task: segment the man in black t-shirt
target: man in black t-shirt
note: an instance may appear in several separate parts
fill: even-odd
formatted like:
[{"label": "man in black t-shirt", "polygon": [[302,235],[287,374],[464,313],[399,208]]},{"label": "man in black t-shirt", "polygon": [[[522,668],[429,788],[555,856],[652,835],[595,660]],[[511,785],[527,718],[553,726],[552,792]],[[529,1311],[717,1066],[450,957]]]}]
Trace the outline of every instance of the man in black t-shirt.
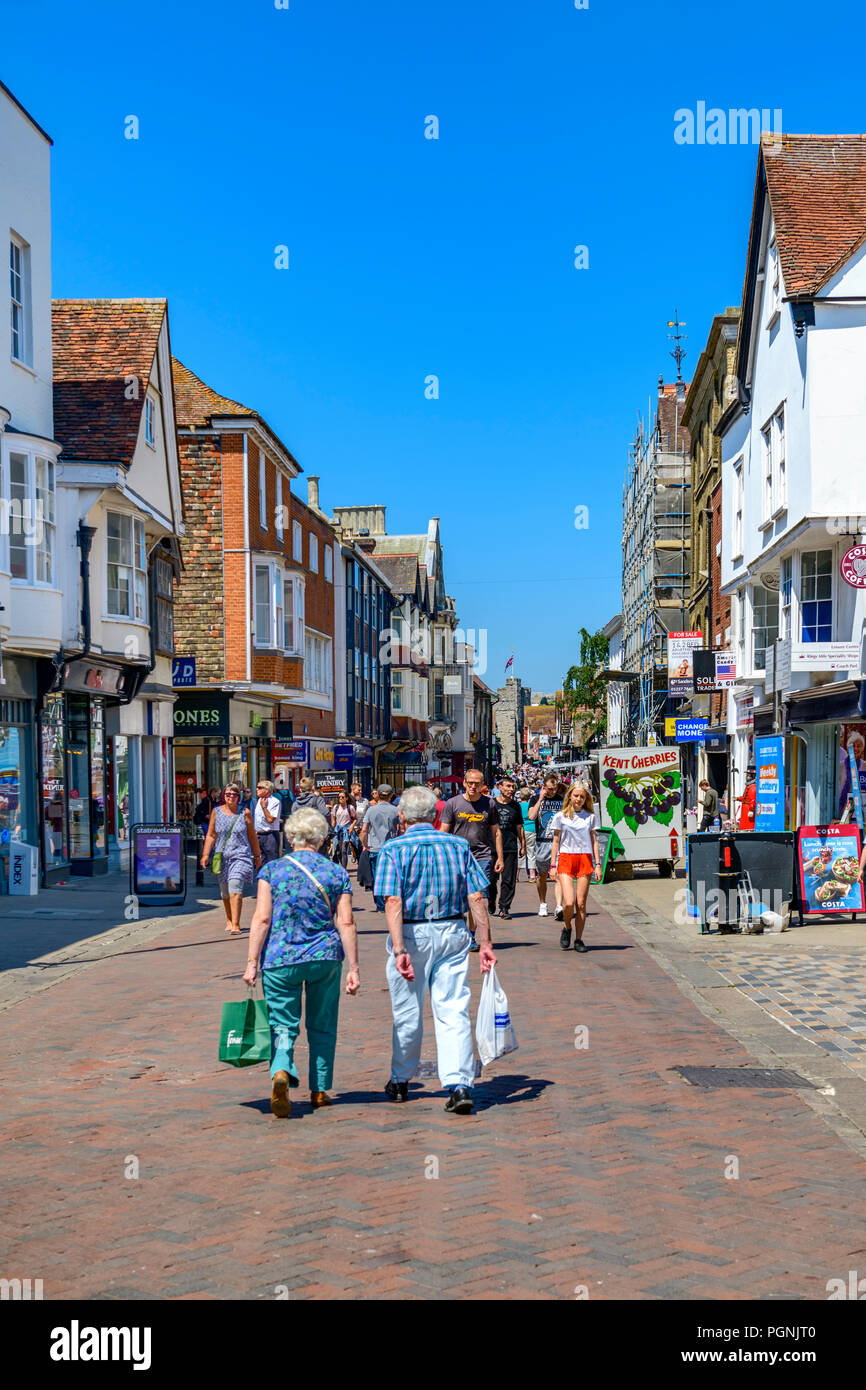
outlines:
[{"label": "man in black t-shirt", "polygon": [[[503,868],[503,847],[498,815],[498,805],[482,794],[482,773],[470,768],[464,779],[464,792],[446,801],[441,817],[442,832],[459,835],[467,841],[474,857],[487,876],[489,884],[493,873],[501,873]],[[471,950],[479,950],[474,942]]]},{"label": "man in black t-shirt", "polygon": [[510,908],[513,901],[516,884],[518,855],[526,855],[526,844],[520,805],[515,800],[515,782],[511,777],[505,777],[499,782],[500,798],[495,804],[501,834],[503,867],[501,871],[493,870],[490,876],[490,885],[488,905],[490,914],[496,912],[497,888],[499,893],[499,918],[511,920]]},{"label": "man in black t-shirt", "polygon": [[[547,773],[540,791],[530,800],[528,818],[536,824],[536,848],[537,888],[539,899],[538,916],[548,916],[546,898],[548,873],[550,869],[553,834],[550,824],[555,814],[562,810],[564,790],[557,774]],[[555,917],[559,921],[563,916],[561,887],[557,876],[555,880]]]}]

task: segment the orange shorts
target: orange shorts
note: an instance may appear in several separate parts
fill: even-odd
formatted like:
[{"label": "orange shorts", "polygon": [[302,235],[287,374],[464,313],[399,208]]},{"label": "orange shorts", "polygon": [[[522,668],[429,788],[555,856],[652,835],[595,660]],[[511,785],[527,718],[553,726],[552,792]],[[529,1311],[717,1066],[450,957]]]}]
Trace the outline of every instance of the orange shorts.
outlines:
[{"label": "orange shorts", "polygon": [[594,870],[593,858],[588,854],[583,853],[573,854],[566,854],[560,853],[557,865],[556,874],[575,879],[592,875]]}]

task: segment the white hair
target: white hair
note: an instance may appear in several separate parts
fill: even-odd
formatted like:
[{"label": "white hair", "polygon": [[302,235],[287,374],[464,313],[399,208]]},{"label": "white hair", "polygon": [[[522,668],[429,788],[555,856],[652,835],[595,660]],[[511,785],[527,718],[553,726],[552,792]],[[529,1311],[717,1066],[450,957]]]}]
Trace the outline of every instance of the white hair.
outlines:
[{"label": "white hair", "polygon": [[329,827],[324,817],[314,809],[302,808],[291,814],[285,823],[284,828],[286,835],[294,848],[300,847],[318,849],[329,833]]},{"label": "white hair", "polygon": [[422,786],[413,786],[402,793],[398,806],[398,810],[407,823],[431,822],[435,820],[438,797],[431,790]]}]

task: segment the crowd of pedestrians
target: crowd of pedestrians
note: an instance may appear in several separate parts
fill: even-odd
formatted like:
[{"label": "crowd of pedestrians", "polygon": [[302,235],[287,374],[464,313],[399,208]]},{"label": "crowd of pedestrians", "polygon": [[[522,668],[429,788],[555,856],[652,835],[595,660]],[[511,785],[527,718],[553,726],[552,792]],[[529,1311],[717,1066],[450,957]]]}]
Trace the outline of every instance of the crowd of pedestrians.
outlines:
[{"label": "crowd of pedestrians", "polygon": [[329,803],[317,792],[312,777],[301,778],[294,799],[267,779],[260,780],[247,806],[243,786],[212,788],[196,809],[196,822],[206,833],[200,862],[218,874],[228,933],[239,936],[243,894],[258,879],[245,980],[251,987],[261,975],[271,1031],[271,1109],[279,1118],[291,1114],[290,1089],[300,1085],[293,1058],[303,1016],[309,1048],[309,1088],[314,1109],[331,1103],[343,963],[348,963],[345,993],[358,994],[360,978],[349,856],[357,866],[357,886],[372,889],[374,912],[384,914],[388,935],[386,973],[393,1018],[390,1074],[384,1092],[392,1103],[404,1103],[421,1056],[424,998],[430,994],[440,1079],[448,1094],[446,1110],[459,1115],[472,1112],[475,1062],[470,1016],[469,956],[477,953],[482,975],[496,965],[489,918],[509,921],[520,871],[537,887],[539,917],[548,916],[547,883],[553,877],[555,918],[562,923],[559,946],[582,953],[589,883],[602,877],[592,793],[581,781],[566,787],[555,772],[539,775],[504,774],[489,788],[479,770],[468,770],[461,790],[448,797],[437,782],[408,787],[396,801],[393,787],[383,783],[366,798],[357,782]]}]

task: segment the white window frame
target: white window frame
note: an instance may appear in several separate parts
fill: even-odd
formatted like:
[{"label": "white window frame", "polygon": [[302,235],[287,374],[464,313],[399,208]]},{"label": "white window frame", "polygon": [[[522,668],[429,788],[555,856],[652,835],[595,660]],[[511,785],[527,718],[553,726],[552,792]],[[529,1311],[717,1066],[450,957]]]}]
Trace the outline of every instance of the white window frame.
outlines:
[{"label": "white window frame", "polygon": [[787,507],[786,426],[784,402],[773,414],[761,429],[761,444],[762,466],[761,476],[762,498],[762,527],[768,527]]},{"label": "white window frame", "polygon": [[300,522],[296,520],[292,524],[292,556],[293,560],[301,564],[303,563],[303,530]]},{"label": "white window frame", "polygon": [[[285,654],[295,656],[303,656],[305,651],[304,602],[304,583],[299,575],[292,573],[283,573],[284,626],[282,644]],[[287,588],[291,590],[291,623],[293,640],[290,644],[286,639],[286,626],[288,610],[285,606],[285,594]]]},{"label": "white window frame", "polygon": [[[766,670],[766,653],[772,647],[774,638],[765,642],[760,651],[762,657],[759,664],[758,653],[755,642],[758,627],[755,621],[755,595],[760,595],[763,601],[762,608],[766,611],[769,605],[769,601],[775,597],[776,603],[776,638],[779,634],[780,594],[778,590],[769,590],[758,584],[753,584],[750,599],[750,639],[749,648],[750,670],[754,672],[762,672]],[[762,624],[761,630],[771,630],[770,624]]]},{"label": "white window frame", "polygon": [[[4,439],[0,436],[0,569],[10,574],[11,584],[26,587],[53,589],[58,588],[56,541],[56,460],[18,442],[10,435]],[[12,499],[11,458],[12,453],[25,458],[24,499]],[[12,577],[12,537],[19,528],[24,538],[25,576]],[[40,465],[44,467],[47,485],[39,486]],[[50,572],[50,578],[43,577],[47,567]]]},{"label": "white window frame", "polygon": [[773,235],[768,246],[766,282],[767,290],[767,327],[772,326],[779,316],[781,311],[781,280],[778,248],[775,236]]},{"label": "white window frame", "polygon": [[333,583],[333,575],[334,571],[333,562],[333,550],[331,544],[327,543],[324,549],[324,577],[327,582]]},{"label": "white window frame", "polygon": [[[798,601],[796,619],[796,630],[799,642],[805,643],[806,639],[803,632],[804,624],[803,608],[805,603],[814,602],[829,602],[831,607],[830,618],[830,637],[817,640],[832,641],[836,631],[837,611],[837,587],[836,583],[837,567],[835,549],[830,546],[823,546],[812,549],[800,551],[798,556],[799,566]],[[822,553],[830,554],[830,596],[828,600],[804,599],[804,559],[807,554],[818,555]]]},{"label": "white window frame", "polygon": [[156,446],[155,439],[155,403],[153,397],[149,394],[145,394],[145,426],[144,433],[145,443],[154,450]]},{"label": "white window frame", "polygon": [[778,627],[779,637],[782,641],[791,637],[793,632],[794,588],[794,553],[781,557],[780,564],[779,605]]},{"label": "white window frame", "polygon": [[267,461],[265,453],[260,450],[259,455],[258,483],[259,489],[259,518],[260,528],[264,531],[268,530],[267,521],[268,517],[267,508],[267,490],[266,486],[267,478]]},{"label": "white window frame", "polygon": [[309,563],[308,567],[312,573],[318,574],[319,570],[319,552],[318,537],[314,532],[310,531],[308,540],[309,558]]},{"label": "white window frame", "polygon": [[[33,365],[32,301],[31,270],[31,246],[14,232],[10,230],[9,262],[10,288],[10,361],[31,369]],[[14,349],[16,334],[18,341],[18,350]]]},{"label": "white window frame", "polygon": [[[148,569],[147,544],[143,520],[128,511],[119,511],[113,508],[105,511],[105,591],[104,618],[109,621],[124,621],[146,626],[149,620]],[[111,589],[109,582],[109,567],[131,571],[131,582],[129,590],[132,612],[111,611],[109,596]],[[130,559],[110,560],[110,542],[115,539],[123,543],[127,537],[109,537],[109,529],[112,518],[129,523]],[[119,586],[114,586],[114,592],[120,593]],[[140,603],[141,612],[136,611]]]},{"label": "white window frame", "polygon": [[741,559],[744,553],[744,459],[741,455],[733,464],[734,491],[733,502],[732,532],[733,542],[733,559]]},{"label": "white window frame", "polygon": [[283,482],[283,477],[281,471],[277,468],[276,473],[275,529],[275,534],[278,540],[282,543],[284,539],[283,494],[282,486]]},{"label": "white window frame", "polygon": [[309,628],[305,630],[304,651],[304,690],[328,697],[333,694],[332,668],[332,642],[329,636]]}]

